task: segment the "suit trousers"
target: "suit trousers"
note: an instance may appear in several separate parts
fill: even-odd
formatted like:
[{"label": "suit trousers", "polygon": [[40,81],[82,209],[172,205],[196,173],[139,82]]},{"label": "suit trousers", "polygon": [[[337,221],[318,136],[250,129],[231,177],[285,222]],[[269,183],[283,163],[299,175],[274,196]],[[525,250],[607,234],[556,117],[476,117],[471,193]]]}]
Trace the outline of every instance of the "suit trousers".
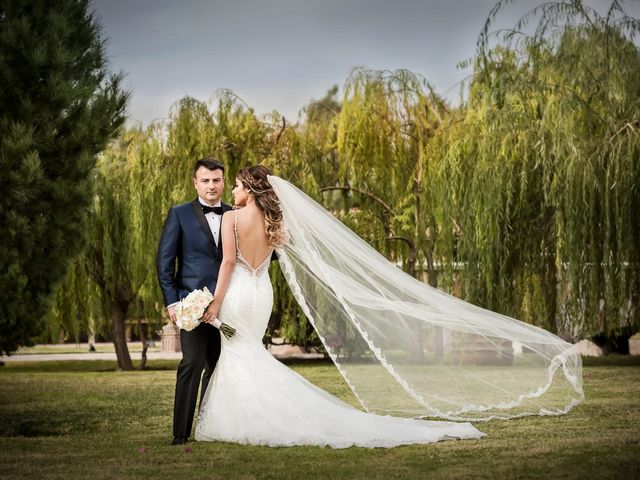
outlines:
[{"label": "suit trousers", "polygon": [[220,355],[221,343],[219,330],[209,324],[203,322],[191,331],[180,330],[181,345],[183,357],[178,367],[175,394],[173,428],[173,437],[190,438],[198,394],[198,388],[201,382],[200,403]]}]

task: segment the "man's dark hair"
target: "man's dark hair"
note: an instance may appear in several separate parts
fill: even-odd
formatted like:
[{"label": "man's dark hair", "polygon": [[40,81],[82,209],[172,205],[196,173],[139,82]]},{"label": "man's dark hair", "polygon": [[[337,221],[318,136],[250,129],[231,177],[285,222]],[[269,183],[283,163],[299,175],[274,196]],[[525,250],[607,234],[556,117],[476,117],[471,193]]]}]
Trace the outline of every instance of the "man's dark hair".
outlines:
[{"label": "man's dark hair", "polygon": [[195,179],[196,173],[200,167],[204,167],[212,171],[217,170],[221,170],[224,175],[224,165],[216,159],[212,157],[206,157],[196,161],[193,168],[193,175]]}]

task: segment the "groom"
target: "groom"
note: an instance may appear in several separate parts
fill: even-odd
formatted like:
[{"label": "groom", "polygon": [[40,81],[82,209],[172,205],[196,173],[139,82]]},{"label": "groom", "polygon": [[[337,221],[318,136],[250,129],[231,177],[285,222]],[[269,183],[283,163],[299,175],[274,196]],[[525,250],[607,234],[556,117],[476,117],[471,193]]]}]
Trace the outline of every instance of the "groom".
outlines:
[{"label": "groom", "polygon": [[[222,257],[222,247],[220,231],[222,213],[231,210],[231,206],[221,203],[220,199],[224,189],[224,166],[214,158],[205,158],[195,162],[193,170],[193,183],[198,196],[194,201],[170,208],[165,221],[158,248],[156,262],[158,278],[169,317],[176,323],[175,305],[193,290],[205,287],[214,293]],[[187,444],[191,432],[201,376],[201,401],[220,354],[220,331],[213,326],[204,322],[191,331],[180,330],[180,335],[183,357],[178,367],[174,406],[173,431],[173,445]]]}]

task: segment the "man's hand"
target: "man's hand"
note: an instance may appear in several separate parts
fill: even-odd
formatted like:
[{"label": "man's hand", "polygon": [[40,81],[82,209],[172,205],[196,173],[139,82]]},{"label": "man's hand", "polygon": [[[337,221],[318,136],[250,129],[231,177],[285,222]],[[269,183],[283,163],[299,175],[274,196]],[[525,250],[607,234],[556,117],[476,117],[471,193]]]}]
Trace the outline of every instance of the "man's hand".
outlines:
[{"label": "man's hand", "polygon": [[167,307],[167,312],[171,320],[175,325],[177,320],[176,313],[176,309],[175,305],[170,305],[172,306]]}]

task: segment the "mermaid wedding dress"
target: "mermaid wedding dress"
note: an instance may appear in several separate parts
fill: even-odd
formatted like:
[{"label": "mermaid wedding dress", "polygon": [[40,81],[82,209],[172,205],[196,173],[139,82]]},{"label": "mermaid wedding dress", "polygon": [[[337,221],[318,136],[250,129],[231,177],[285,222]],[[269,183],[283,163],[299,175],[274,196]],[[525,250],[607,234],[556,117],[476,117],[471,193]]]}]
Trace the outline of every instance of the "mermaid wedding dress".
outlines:
[{"label": "mermaid wedding dress", "polygon": [[195,439],[199,441],[224,441],[244,444],[276,446],[311,445],[344,448],[351,446],[370,447],[390,447],[407,444],[424,444],[449,439],[462,439],[481,438],[484,434],[468,423],[420,420],[368,413],[356,409],[317,387],[275,359],[263,346],[262,339],[270,316],[273,303],[273,291],[268,271],[271,254],[255,269],[243,257],[238,241],[236,212],[236,225],[234,229],[236,244],[236,263],[219,314],[220,320],[236,328],[236,335],[229,339],[222,336],[221,354],[201,404],[195,429]]}]

